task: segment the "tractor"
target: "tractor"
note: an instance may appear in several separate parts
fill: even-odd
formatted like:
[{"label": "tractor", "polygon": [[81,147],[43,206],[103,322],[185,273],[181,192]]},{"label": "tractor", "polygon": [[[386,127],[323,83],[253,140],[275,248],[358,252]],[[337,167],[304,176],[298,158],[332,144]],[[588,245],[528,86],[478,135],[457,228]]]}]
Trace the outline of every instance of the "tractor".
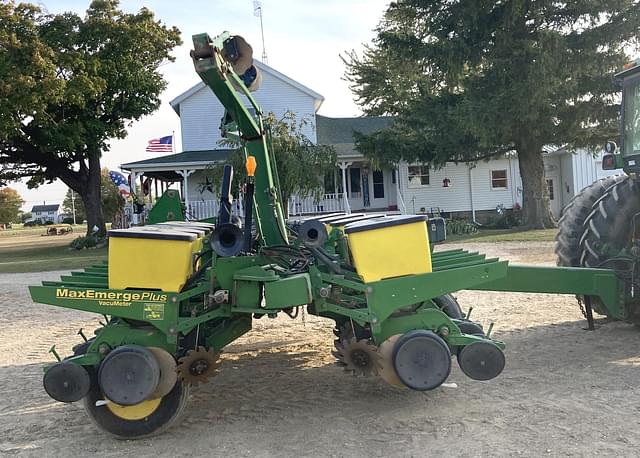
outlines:
[{"label": "tractor", "polygon": [[[592,304],[597,311],[622,320],[635,321],[634,246],[630,241],[640,200],[634,199],[635,183],[631,178],[611,178],[578,196],[564,216],[560,239],[561,267],[515,266],[498,259],[460,249],[433,251],[434,244],[444,239],[444,221],[419,215],[323,215],[293,224],[285,219],[270,131],[251,92],[259,88],[261,75],[253,63],[251,46],[241,37],[225,32],[213,38],[206,34],[193,35],[192,58],[196,72],[226,109],[220,128],[225,136],[242,142],[247,163],[243,215],[232,214],[233,168],[225,165],[220,193],[221,208],[214,222],[185,221],[178,192],[169,189],[156,203],[145,226],[110,230],[108,261],[29,288],[35,302],[90,312],[106,317],[94,334],[73,348],[73,354],[60,359],[45,368],[43,382],[46,392],[55,400],[67,403],[82,401],[89,417],[100,429],[118,438],[131,439],[156,434],[173,424],[187,404],[190,387],[210,380],[218,372],[222,350],[236,339],[251,330],[253,320],[285,314],[293,318],[301,311],[328,319],[335,335],[333,355],[347,374],[379,377],[394,387],[423,391],[436,389],[448,379],[454,358],[468,378],[484,381],[497,377],[505,366],[504,343],[492,337],[492,324],[485,329],[465,314],[451,293],[464,289],[572,294],[581,296],[589,318]],[[603,242],[602,224],[619,233]],[[613,205],[626,205],[620,215],[606,211]],[[623,219],[619,227],[610,224],[606,218]],[[618,252],[602,251],[617,242]],[[602,216],[594,215],[590,208],[604,209]],[[624,159],[630,164],[634,156],[627,154]]]},{"label": "tractor", "polygon": [[[612,269],[625,284],[625,301],[624,320],[640,325],[640,303],[636,290],[639,286],[637,265],[640,260],[640,238],[636,226],[640,212],[640,184],[636,176],[640,168],[640,59],[625,65],[624,70],[615,75],[615,80],[622,88],[622,132],[620,149],[614,141],[606,142],[602,165],[605,170],[623,169],[624,174],[614,175],[596,181],[576,195],[563,209],[556,241],[556,252],[559,266]],[[588,298],[594,311],[600,314],[620,318],[611,315],[599,298]],[[577,296],[581,305],[585,298]]]}]

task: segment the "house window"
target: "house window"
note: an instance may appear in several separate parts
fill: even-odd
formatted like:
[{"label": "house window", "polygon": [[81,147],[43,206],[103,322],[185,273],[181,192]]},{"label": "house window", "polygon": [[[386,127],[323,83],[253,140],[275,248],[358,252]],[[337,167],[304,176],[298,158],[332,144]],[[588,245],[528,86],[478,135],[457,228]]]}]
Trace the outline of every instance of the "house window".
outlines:
[{"label": "house window", "polygon": [[507,189],[507,172],[506,168],[501,170],[491,170],[491,189]]},{"label": "house window", "polygon": [[553,201],[554,199],[554,190],[553,181],[552,179],[548,179],[546,180],[547,184],[549,197],[550,201]]},{"label": "house window", "polygon": [[335,179],[335,172],[332,170],[326,173],[324,177],[324,193],[327,194],[332,194],[336,192]]},{"label": "house window", "polygon": [[422,186],[426,186],[430,184],[430,178],[429,174],[430,168],[426,165],[414,165],[408,167],[408,187],[413,188]]},{"label": "house window", "polygon": [[354,198],[361,196],[361,179],[360,168],[350,168],[349,173],[350,197]]},{"label": "house window", "polygon": [[373,170],[373,190],[374,198],[384,198],[384,179],[383,172],[379,170]]}]

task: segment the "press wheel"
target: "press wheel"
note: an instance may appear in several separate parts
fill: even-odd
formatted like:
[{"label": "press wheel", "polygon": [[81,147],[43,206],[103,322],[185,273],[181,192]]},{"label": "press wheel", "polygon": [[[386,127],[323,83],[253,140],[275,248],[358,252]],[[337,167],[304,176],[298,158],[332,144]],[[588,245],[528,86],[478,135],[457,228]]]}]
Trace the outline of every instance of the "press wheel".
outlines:
[{"label": "press wheel", "polygon": [[159,433],[169,427],[177,418],[186,405],[189,394],[189,388],[179,380],[170,392],[161,398],[146,400],[133,406],[121,406],[106,400],[103,394],[98,390],[92,390],[84,399],[84,407],[90,418],[96,426],[119,439],[136,439]]}]

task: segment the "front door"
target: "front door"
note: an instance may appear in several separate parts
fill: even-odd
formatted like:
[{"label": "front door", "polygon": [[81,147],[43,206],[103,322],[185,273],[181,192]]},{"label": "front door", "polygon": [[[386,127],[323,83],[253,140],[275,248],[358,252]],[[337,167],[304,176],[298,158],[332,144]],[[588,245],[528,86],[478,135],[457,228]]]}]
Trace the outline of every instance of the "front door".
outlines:
[{"label": "front door", "polygon": [[373,170],[371,173],[371,207],[378,209],[387,209],[389,200],[386,178],[383,170]]},{"label": "front door", "polygon": [[561,210],[561,204],[560,197],[558,194],[558,175],[552,175],[546,177],[547,188],[550,201],[550,205],[552,213],[557,220],[560,216]]}]

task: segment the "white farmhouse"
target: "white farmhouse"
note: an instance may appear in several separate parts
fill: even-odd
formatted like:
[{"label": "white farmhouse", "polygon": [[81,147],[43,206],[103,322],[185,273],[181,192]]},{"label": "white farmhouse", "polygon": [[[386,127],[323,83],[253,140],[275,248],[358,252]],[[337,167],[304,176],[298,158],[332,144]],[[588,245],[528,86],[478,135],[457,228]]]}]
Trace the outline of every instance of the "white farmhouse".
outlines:
[{"label": "white farmhouse", "polygon": [[[424,164],[400,163],[395,170],[388,169],[378,170],[354,147],[354,132],[369,133],[386,128],[392,120],[387,117],[332,118],[316,114],[324,99],[321,95],[261,62],[255,61],[263,76],[262,88],[253,95],[264,111],[281,116],[287,111],[295,112],[298,118],[310,121],[304,133],[313,143],[334,145],[338,157],[335,173],[325,177],[323,199],[293,197],[289,203],[289,215],[342,211],[398,211],[404,213],[427,213],[438,212],[444,215],[484,221],[495,215],[496,207],[512,208],[517,204],[522,206],[522,184],[516,155],[510,155],[473,164],[448,163],[438,170]],[[204,83],[199,83],[170,102],[180,118],[183,152],[121,165],[122,169],[132,173],[132,181],[156,180],[156,195],[171,183],[178,183],[190,217],[203,218],[214,216],[217,212],[216,192],[208,184],[205,171],[212,163],[225,161],[231,151],[222,148],[219,126],[225,110]],[[574,153],[555,148],[544,152],[545,171],[553,212],[557,218],[563,207],[577,192],[597,179],[611,174],[602,170],[600,157],[594,157],[585,151]]]},{"label": "white farmhouse", "polygon": [[59,216],[60,204],[52,204],[46,205],[33,205],[31,212],[32,215],[31,220],[34,221],[39,221],[43,223],[49,221],[55,223],[59,223]]}]

